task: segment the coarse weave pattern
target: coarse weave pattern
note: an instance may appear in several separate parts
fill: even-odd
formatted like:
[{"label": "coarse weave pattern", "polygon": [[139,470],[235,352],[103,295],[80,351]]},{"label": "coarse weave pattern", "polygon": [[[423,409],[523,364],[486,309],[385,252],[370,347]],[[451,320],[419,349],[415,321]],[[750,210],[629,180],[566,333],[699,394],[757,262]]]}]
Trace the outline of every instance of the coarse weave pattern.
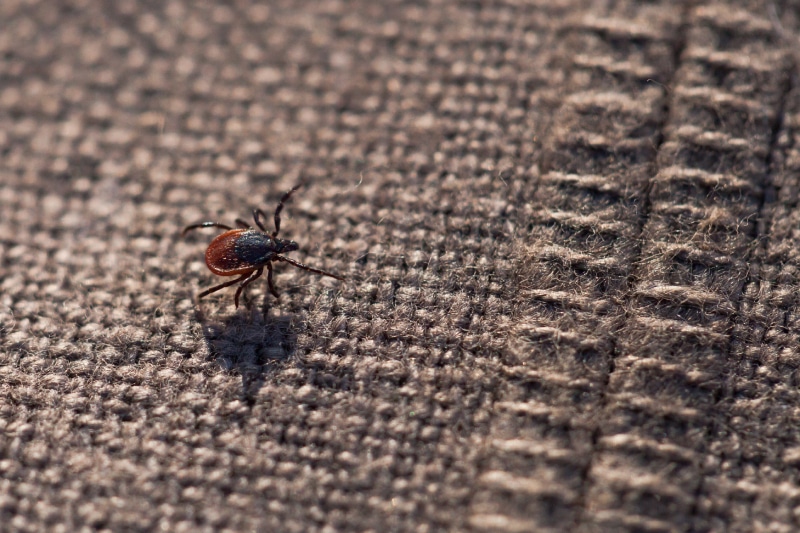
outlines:
[{"label": "coarse weave pattern", "polygon": [[[0,4],[0,531],[501,531],[796,531],[800,527],[800,5],[790,1],[455,1],[283,0],[273,1],[3,0]],[[196,293],[219,282],[203,265],[203,249],[219,229],[179,235],[185,225],[209,219],[232,225],[258,207],[271,214],[281,194],[303,182],[283,213],[282,236],[301,243],[291,258],[347,277],[344,283],[276,263],[277,301],[262,279],[250,286],[236,310],[231,287],[197,302]]]}]

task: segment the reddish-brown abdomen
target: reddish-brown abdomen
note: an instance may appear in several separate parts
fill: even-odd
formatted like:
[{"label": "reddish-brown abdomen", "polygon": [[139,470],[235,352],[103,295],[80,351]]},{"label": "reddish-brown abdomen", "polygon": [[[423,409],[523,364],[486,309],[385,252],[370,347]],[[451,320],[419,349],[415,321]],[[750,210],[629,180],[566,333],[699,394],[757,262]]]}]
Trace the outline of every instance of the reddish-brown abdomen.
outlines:
[{"label": "reddish-brown abdomen", "polygon": [[209,245],[206,251],[205,257],[207,266],[214,274],[222,276],[230,276],[242,274],[252,271],[259,266],[249,261],[238,256],[236,252],[236,243],[243,233],[251,230],[241,229],[234,229],[225,232],[214,239]]}]

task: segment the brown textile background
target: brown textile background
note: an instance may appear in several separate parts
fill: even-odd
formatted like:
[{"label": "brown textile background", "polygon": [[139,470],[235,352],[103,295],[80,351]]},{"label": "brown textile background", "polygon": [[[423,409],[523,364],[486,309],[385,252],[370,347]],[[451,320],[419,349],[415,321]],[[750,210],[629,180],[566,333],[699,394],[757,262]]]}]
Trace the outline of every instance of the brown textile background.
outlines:
[{"label": "brown textile background", "polygon": [[[800,528],[800,210],[800,80],[798,76],[800,5],[786,1],[454,1],[284,0],[268,3],[110,0],[0,1],[0,531],[100,529],[114,531],[792,531]],[[259,206],[271,213],[280,194],[299,181],[306,182],[284,211],[283,233],[302,244],[294,258],[348,276],[342,283],[278,264],[279,302],[268,295],[265,279],[252,285],[238,311],[230,288],[196,303],[194,294],[218,282],[201,260],[212,229],[180,239],[181,227],[208,218],[228,223]]]}]

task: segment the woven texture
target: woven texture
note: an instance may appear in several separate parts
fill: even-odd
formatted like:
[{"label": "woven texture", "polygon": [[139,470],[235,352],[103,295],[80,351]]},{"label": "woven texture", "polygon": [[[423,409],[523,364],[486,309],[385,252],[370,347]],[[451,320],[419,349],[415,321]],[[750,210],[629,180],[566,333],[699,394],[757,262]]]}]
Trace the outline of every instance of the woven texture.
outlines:
[{"label": "woven texture", "polygon": [[[269,3],[110,0],[0,1],[0,531],[501,531],[794,531],[800,529],[800,88],[800,6],[789,1],[455,1],[281,0]],[[205,219],[230,224],[260,207],[270,214],[283,192],[303,182],[283,213],[282,236],[299,241],[297,260],[347,277],[344,282],[276,264],[277,301],[262,279],[250,286],[236,310],[231,287],[198,301],[194,295],[220,281],[203,264],[203,249],[219,230],[200,230],[181,239],[182,227]]]}]

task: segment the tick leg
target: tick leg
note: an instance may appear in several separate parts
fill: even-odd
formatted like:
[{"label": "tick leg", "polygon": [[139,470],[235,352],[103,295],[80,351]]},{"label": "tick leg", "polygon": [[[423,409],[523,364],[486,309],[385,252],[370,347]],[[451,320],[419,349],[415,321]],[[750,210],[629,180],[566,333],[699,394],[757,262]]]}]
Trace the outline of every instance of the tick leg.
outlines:
[{"label": "tick leg", "polygon": [[237,218],[235,221],[237,225],[241,228],[246,229],[250,229],[251,227],[248,222],[247,222],[240,218]]},{"label": "tick leg", "polygon": [[273,258],[285,262],[302,269],[322,275],[328,276],[334,278],[338,280],[343,281],[345,278],[341,276],[312,267],[305,265],[287,257],[277,255]]},{"label": "tick leg", "polygon": [[245,287],[255,280],[261,276],[263,272],[263,268],[259,268],[251,273],[249,276],[247,276],[238,288],[235,294],[234,300],[235,302],[235,307],[238,308],[239,304],[239,297]]},{"label": "tick leg", "polygon": [[302,184],[297,184],[284,195],[277,206],[274,214],[274,218],[275,230],[272,234],[273,238],[277,236],[280,230],[280,225],[281,221],[280,214],[283,209],[285,203],[291,196],[296,190],[300,188]]},{"label": "tick leg", "polygon": [[253,210],[253,217],[256,224],[262,231],[266,233],[268,231],[261,219],[266,219],[266,214],[262,210],[257,208]]},{"label": "tick leg", "polygon": [[269,289],[276,299],[280,297],[273,283],[273,269],[271,263],[267,263],[268,273],[268,283]]},{"label": "tick leg", "polygon": [[229,226],[220,223],[214,222],[205,222],[201,223],[190,225],[183,229],[181,235],[185,237],[186,233],[192,230],[200,228],[215,227],[227,230],[234,229]]},{"label": "tick leg", "polygon": [[198,294],[198,299],[202,298],[210,294],[232,285],[240,282],[246,279],[251,273],[247,273],[238,278],[231,280],[225,282],[219,285],[210,288]]}]

